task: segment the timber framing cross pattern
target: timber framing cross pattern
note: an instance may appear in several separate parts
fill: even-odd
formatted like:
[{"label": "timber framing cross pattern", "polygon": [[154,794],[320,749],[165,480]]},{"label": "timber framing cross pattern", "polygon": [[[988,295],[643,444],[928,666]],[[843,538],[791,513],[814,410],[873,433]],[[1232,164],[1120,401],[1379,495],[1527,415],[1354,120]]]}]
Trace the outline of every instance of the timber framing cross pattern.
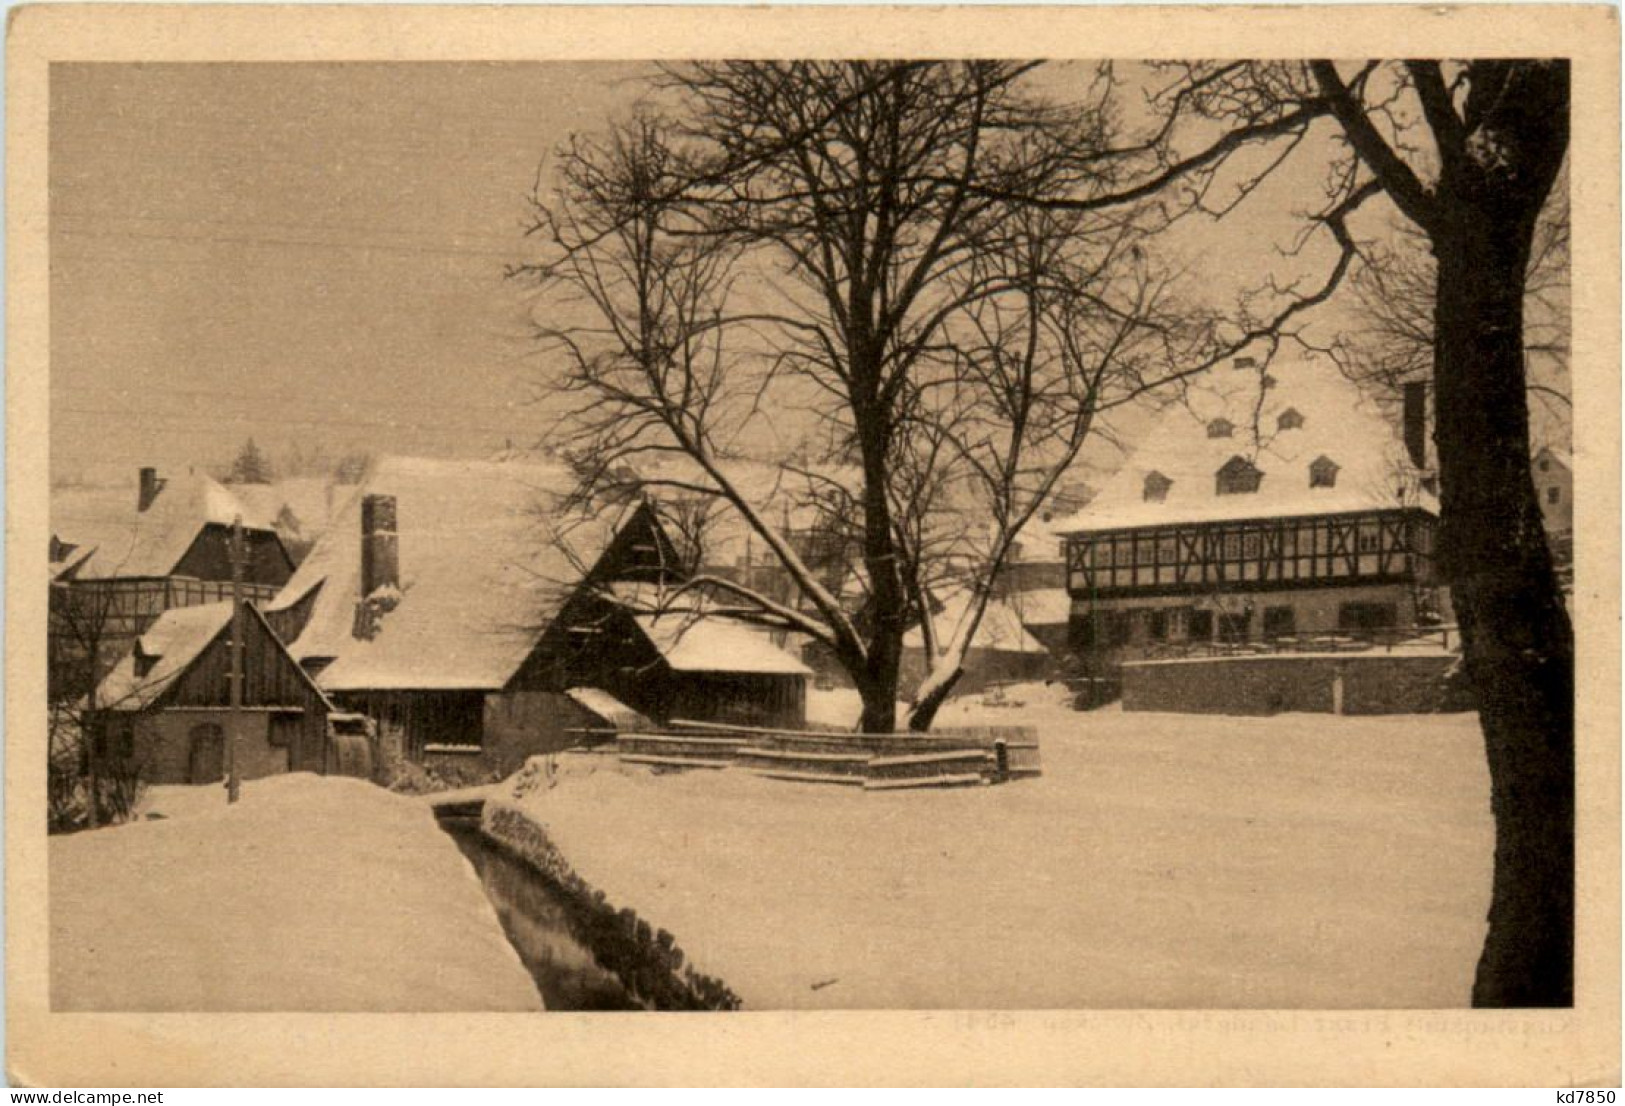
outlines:
[{"label": "timber framing cross pattern", "polygon": [[1102,598],[1206,593],[1216,585],[1242,583],[1255,590],[1347,585],[1351,583],[1430,582],[1433,578],[1433,541],[1436,519],[1420,509],[1396,509],[1310,517],[1174,525],[1091,533],[1067,541],[1068,588],[1074,596]]}]

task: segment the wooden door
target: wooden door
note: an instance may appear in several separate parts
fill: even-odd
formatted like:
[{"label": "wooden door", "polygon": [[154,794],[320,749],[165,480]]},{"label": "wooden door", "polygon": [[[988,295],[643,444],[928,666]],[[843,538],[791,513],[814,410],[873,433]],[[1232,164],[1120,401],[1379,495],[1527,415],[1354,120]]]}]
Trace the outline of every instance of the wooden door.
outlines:
[{"label": "wooden door", "polygon": [[190,732],[188,771],[188,782],[193,785],[216,783],[224,777],[224,732],[218,724],[204,723],[193,727]]}]

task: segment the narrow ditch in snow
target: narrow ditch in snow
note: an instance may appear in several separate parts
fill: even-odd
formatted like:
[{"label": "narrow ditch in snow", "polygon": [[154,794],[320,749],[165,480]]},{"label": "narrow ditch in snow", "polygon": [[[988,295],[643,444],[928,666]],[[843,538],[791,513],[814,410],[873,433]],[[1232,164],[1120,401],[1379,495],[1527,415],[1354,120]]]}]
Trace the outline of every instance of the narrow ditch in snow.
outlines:
[{"label": "narrow ditch in snow", "polygon": [[566,896],[532,865],[483,833],[479,815],[460,812],[436,814],[439,825],[453,838],[474,869],[499,918],[505,934],[536,983],[548,1011],[636,1010],[645,1008],[613,973],[601,966],[590,947],[577,935],[582,931]]}]

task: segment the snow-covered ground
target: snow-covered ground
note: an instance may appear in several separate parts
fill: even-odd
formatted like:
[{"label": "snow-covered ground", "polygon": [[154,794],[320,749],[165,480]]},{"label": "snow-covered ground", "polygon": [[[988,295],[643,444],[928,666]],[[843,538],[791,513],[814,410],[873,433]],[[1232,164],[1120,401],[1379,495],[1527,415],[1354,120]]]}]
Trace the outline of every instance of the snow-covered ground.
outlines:
[{"label": "snow-covered ground", "polygon": [[219,1011],[522,1011],[542,1008],[536,987],[506,939],[471,867],[423,803],[358,781],[299,773],[247,783],[239,803],[228,808],[220,786],[155,788],[145,809],[164,818],[50,839],[51,1001],[56,1010]]},{"label": "snow-covered ground", "polygon": [[[1481,740],[1474,715],[1238,718],[1068,710],[1057,690],[1031,685],[1009,689],[1005,707],[975,698],[949,703],[938,724],[1031,724],[1041,735],[1044,776],[991,788],[883,793],[763,780],[736,769],[659,776],[601,757],[563,757],[557,785],[520,800],[582,877],[620,906],[673,933],[697,969],[722,978],[751,1008],[1446,1007],[1467,1005],[1490,891],[1493,832]],[[815,713],[836,715],[847,694],[820,695]]]}]

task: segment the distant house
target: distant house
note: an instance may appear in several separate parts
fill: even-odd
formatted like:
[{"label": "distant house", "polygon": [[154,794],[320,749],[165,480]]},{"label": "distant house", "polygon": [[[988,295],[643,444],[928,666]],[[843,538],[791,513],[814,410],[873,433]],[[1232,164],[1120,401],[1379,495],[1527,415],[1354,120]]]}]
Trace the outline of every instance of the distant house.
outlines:
[{"label": "distant house", "polygon": [[[1055,656],[1043,640],[1024,626],[1024,614],[1038,615],[1038,608],[1024,602],[1033,592],[990,598],[964,661],[964,674],[954,688],[957,693],[970,694],[998,684],[1043,680],[1055,671]],[[939,637],[938,652],[943,653],[969,613],[970,594],[959,591],[943,599],[933,621]],[[916,626],[905,635],[901,675],[905,687],[916,687],[929,671],[934,658],[927,657],[922,630]]]},{"label": "distant house", "polygon": [[330,767],[327,728],[330,703],[296,663],[252,604],[243,602],[243,710],[234,717],[231,708],[232,603],[228,601],[174,609],[161,613],[98,685],[91,728],[100,762],[135,762],[149,784],[207,784],[223,778],[226,743],[233,735],[240,778],[251,779],[291,771],[327,772]]},{"label": "distant house", "polygon": [[300,562],[325,532],[334,511],[352,489],[337,485],[332,477],[285,477],[267,484],[230,484],[226,487],[259,518],[267,520],[279,536],[295,563]]},{"label": "distant house", "polygon": [[1054,528],[1066,536],[1072,646],[1080,655],[1109,661],[1163,654],[1218,642],[1261,642],[1306,633],[1368,634],[1437,622],[1449,611],[1432,564],[1438,507],[1426,463],[1421,390],[1407,387],[1402,432],[1333,367],[1304,360],[1271,368],[1271,386],[1261,389],[1258,374],[1217,372],[1159,418],[1128,461],[1085,509]]},{"label": "distant house", "polygon": [[[226,600],[232,595],[231,531],[234,520],[242,519],[245,549],[242,594],[253,601],[269,600],[291,577],[294,565],[274,527],[223,485],[193,472],[162,479],[154,468],[142,468],[134,488],[53,489],[51,508],[50,569],[52,582],[49,639],[53,690],[78,695],[89,689],[82,681],[99,677],[164,611]],[[82,663],[91,648],[99,654],[96,666]]]},{"label": "distant house", "polygon": [[1573,533],[1573,488],[1572,459],[1567,453],[1548,447],[1543,447],[1533,456],[1532,472],[1545,528],[1550,535]]},{"label": "distant house", "polygon": [[[564,505],[574,477],[565,465],[390,458],[379,462],[349,502],[335,510],[332,524],[266,613],[299,662],[337,703],[372,716],[412,760],[511,767],[526,756],[573,744],[581,730],[602,722],[566,692],[584,687],[600,689],[662,719],[678,708],[705,711],[705,696],[686,691],[716,677],[672,661],[637,623],[637,612],[610,601],[615,584],[658,586],[681,578],[679,552],[647,502],[575,510]],[[625,640],[589,633],[607,603],[617,632],[632,628]],[[763,637],[762,649],[779,652]]]}]

